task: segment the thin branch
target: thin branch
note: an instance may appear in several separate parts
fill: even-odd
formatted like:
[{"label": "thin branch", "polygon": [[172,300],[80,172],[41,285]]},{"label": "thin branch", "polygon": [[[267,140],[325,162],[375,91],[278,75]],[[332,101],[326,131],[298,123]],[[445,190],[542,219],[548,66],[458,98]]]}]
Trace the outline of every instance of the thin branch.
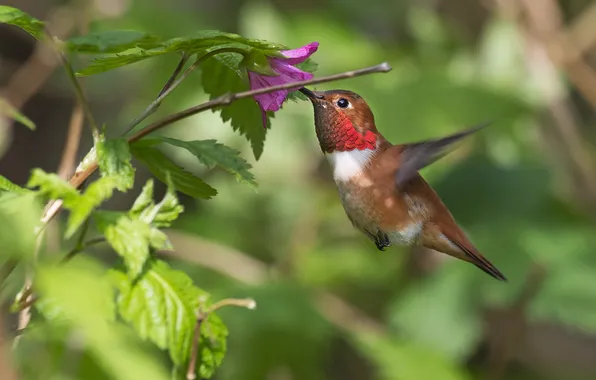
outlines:
[{"label": "thin branch", "polygon": [[375,73],[383,73],[388,72],[392,69],[387,62],[381,64],[361,69],[308,80],[289,83],[236,93],[226,94],[207,102],[187,109],[171,115],[150,125],[129,138],[129,142],[137,141],[143,137],[166,126],[204,111],[228,105],[237,100],[277,91],[295,88],[300,88],[305,86],[323,83]]},{"label": "thin branch", "polygon": [[178,86],[180,82],[175,80],[179,75],[189,58],[189,56],[184,53],[181,58],[179,62],[171,75],[159,93],[157,99],[152,102],[143,112],[143,113],[136,118],[127,126],[125,134],[128,134],[133,128],[144,120],[148,117],[153,113],[156,112],[164,98],[174,89]]},{"label": "thin branch", "polygon": [[183,53],[181,59],[176,67],[174,71],[168,80],[162,88],[158,95],[158,98],[162,96],[167,90],[171,88],[174,82],[182,70],[186,62],[188,61],[189,57],[186,53]]},{"label": "thin branch", "polygon": [[200,335],[202,324],[206,316],[201,310],[197,310],[196,322],[195,327],[193,335],[193,341],[190,358],[187,370],[186,377],[187,380],[196,380],[196,367],[200,345]]},{"label": "thin branch", "polygon": [[81,135],[84,118],[83,110],[80,104],[76,104],[73,109],[67,134],[66,141],[61,160],[57,172],[59,176],[65,179],[69,178],[74,170],[76,163],[76,157],[81,139]]},{"label": "thin branch", "polygon": [[78,245],[67,254],[61,261],[63,263],[70,261],[71,259],[79,253],[95,245],[97,245],[106,242],[106,239],[102,237],[98,237],[100,238],[96,238],[92,239],[81,245]]},{"label": "thin branch", "polygon": [[237,299],[231,298],[229,299],[224,299],[217,302],[208,308],[206,314],[210,314],[210,313],[214,312],[223,307],[229,306],[233,306],[246,308],[253,311],[256,307],[256,301],[250,298],[242,299]]}]

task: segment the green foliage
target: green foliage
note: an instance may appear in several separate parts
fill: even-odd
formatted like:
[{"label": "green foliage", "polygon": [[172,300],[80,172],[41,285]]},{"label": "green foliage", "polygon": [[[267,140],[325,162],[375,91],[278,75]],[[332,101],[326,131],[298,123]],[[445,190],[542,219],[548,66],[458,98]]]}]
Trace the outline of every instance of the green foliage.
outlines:
[{"label": "green foliage", "polygon": [[11,181],[5,177],[0,175],[0,191],[4,191],[12,193],[20,194],[24,194],[29,193],[29,190],[21,187],[15,184]]},{"label": "green foliage", "polygon": [[158,41],[158,37],[144,32],[129,30],[112,30],[108,31],[95,32],[82,36],[75,36],[66,41],[66,46],[69,51],[86,54],[111,53],[118,53],[133,48],[139,47],[139,48],[155,46]]},{"label": "green foliage", "polygon": [[[5,116],[14,120],[22,124],[31,130],[35,130],[35,124],[31,120],[21,113],[16,109],[9,103],[4,99],[0,98],[0,116]],[[1,5],[0,8],[1,10]]]},{"label": "green foliage", "polygon": [[153,181],[149,180],[143,188],[141,193],[134,203],[129,213],[132,217],[137,218],[156,227],[162,228],[169,227],[174,220],[183,212],[184,208],[179,203],[173,187],[169,186],[166,194],[160,203],[155,204],[153,200]]},{"label": "green foliage", "polygon": [[41,39],[44,34],[44,23],[37,19],[18,9],[8,6],[0,5],[0,23],[4,23],[13,25],[19,27],[37,39]]},{"label": "green foliage", "polygon": [[[237,71],[239,60],[236,59],[234,54],[221,54],[216,57],[206,60],[202,65],[202,84],[205,91],[210,95],[210,99],[229,93],[241,91],[247,89],[247,82]],[[250,141],[255,158],[258,159],[263,152],[266,130],[263,125],[261,112],[256,102],[252,99],[246,98],[237,101],[219,111],[224,122],[230,121],[234,130],[238,130],[242,134]]]},{"label": "green foliage", "polygon": [[133,187],[134,181],[134,173],[135,171],[130,162],[132,157],[129,149],[128,142],[123,138],[118,139],[98,141],[96,148],[97,152],[98,163],[102,177],[111,177],[115,179],[117,183],[116,188],[121,191],[125,191]]},{"label": "green foliage", "polygon": [[161,250],[169,247],[166,235],[157,228],[169,226],[171,222],[175,220],[183,210],[175,194],[174,188],[169,187],[168,191],[161,202],[156,205],[153,201],[153,181],[149,180],[127,214],[118,212],[100,211],[96,212],[94,216],[99,230],[104,234],[108,242],[112,247],[123,259],[131,279],[137,279],[150,257],[151,249]]},{"label": "green foliage", "polygon": [[[113,223],[106,222],[108,218],[103,217],[103,212],[97,212],[95,215],[100,230],[105,236],[108,242],[117,253],[122,256],[127,267],[129,276],[134,279],[140,274],[144,266],[150,255],[150,249],[155,243],[152,238],[150,225],[138,219],[132,219],[126,215],[122,215]],[[162,248],[159,245],[154,248]]]},{"label": "green foliage", "polygon": [[165,137],[159,137],[158,139],[164,142],[187,150],[199,159],[199,161],[209,168],[219,166],[232,174],[236,175],[237,180],[245,182],[253,186],[257,186],[253,176],[249,170],[253,167],[240,156],[239,152],[224,145],[216,142],[216,140],[186,141]]},{"label": "green foliage", "polygon": [[[167,349],[173,362],[179,366],[185,366],[189,359],[198,311],[207,307],[208,295],[193,284],[191,279],[183,272],[171,269],[164,261],[151,260],[140,278],[133,284],[122,271],[113,270],[111,274],[119,290],[117,303],[120,315],[126,321],[131,324],[143,339],[150,340],[162,349]],[[201,325],[201,338],[199,343],[201,348],[201,363],[198,371],[202,378],[210,378],[221,362],[225,353],[227,330],[217,315],[211,312]]]},{"label": "green foliage", "polygon": [[247,54],[253,50],[257,50],[262,53],[275,56],[279,54],[278,51],[286,47],[281,45],[259,40],[249,39],[234,34],[211,30],[206,30],[198,32],[191,36],[174,38],[166,40],[160,40],[156,38],[149,39],[140,33],[133,35],[131,31],[115,31],[95,34],[89,37],[81,37],[77,40],[84,42],[79,44],[74,43],[69,45],[73,52],[79,52],[88,53],[98,51],[100,47],[111,53],[117,53],[96,58],[93,63],[76,74],[83,76],[97,74],[141,61],[150,58],[170,53],[184,52],[190,55],[196,54],[200,55],[210,51],[225,48],[232,48],[243,54]]},{"label": "green foliage", "polygon": [[85,345],[97,364],[114,379],[139,379],[169,379],[168,373],[149,353],[138,344],[139,340],[127,331],[124,327],[114,320],[115,310],[113,299],[113,289],[100,266],[89,258],[80,258],[64,266],[44,266],[38,269],[36,284],[41,296],[53,304],[64,318],[60,318],[58,322],[54,322],[53,315],[48,315],[48,323],[58,323],[76,331],[84,337]]},{"label": "green foliage", "polygon": [[167,182],[168,175],[174,187],[178,190],[194,198],[198,198],[209,199],[217,194],[217,191],[194,175],[180,167],[160,151],[152,146],[156,141],[144,141],[142,140],[131,145],[131,149],[133,156],[146,165],[149,170],[162,182]]}]

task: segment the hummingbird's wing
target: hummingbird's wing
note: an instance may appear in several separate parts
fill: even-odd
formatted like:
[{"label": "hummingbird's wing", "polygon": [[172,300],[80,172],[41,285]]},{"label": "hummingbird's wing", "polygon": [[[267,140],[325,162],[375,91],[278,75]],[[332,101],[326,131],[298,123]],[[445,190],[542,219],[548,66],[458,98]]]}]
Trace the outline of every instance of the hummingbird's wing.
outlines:
[{"label": "hummingbird's wing", "polygon": [[398,189],[402,189],[413,178],[417,175],[418,171],[439,159],[449,152],[449,148],[455,143],[489,125],[489,123],[485,123],[460,132],[438,139],[427,140],[415,143],[404,144],[396,146],[400,149],[400,165],[395,175],[396,185]]}]

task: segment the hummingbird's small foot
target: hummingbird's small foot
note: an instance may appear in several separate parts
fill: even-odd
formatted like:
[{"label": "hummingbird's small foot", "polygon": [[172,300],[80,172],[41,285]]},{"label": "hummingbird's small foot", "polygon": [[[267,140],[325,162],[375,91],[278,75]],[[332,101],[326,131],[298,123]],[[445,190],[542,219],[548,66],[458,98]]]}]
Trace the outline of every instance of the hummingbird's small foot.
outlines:
[{"label": "hummingbird's small foot", "polygon": [[374,241],[376,245],[377,248],[381,251],[385,251],[387,247],[391,246],[391,243],[388,236],[384,233],[380,231],[379,231],[375,237]]}]

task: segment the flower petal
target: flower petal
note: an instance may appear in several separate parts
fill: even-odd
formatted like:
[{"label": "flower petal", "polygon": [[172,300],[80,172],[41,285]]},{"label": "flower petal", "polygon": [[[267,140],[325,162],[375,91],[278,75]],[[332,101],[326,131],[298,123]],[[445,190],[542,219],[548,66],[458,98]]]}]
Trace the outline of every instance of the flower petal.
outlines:
[{"label": "flower petal", "polygon": [[[253,96],[262,109],[266,111],[276,111],[280,109],[281,105],[287,96],[289,90],[282,90],[270,93]],[[249,78],[252,90],[253,90],[291,82],[294,80],[288,80],[281,75],[275,77],[269,76],[263,76],[249,71]]]},{"label": "flower petal", "polygon": [[287,59],[277,58],[287,63],[293,65],[300,63],[306,60],[311,55],[316,52],[319,46],[319,43],[315,41],[297,49],[281,51],[281,52]]}]

